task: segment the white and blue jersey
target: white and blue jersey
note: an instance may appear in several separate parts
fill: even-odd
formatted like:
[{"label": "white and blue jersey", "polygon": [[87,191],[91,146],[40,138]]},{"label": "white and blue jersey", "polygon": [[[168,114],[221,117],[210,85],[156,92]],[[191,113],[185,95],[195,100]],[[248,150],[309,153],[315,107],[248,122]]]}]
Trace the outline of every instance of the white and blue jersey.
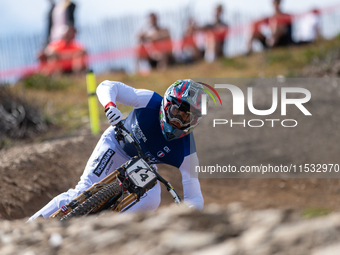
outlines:
[{"label": "white and blue jersey", "polygon": [[[199,165],[193,134],[190,134],[181,138],[167,141],[163,135],[159,120],[162,97],[158,94],[152,91],[143,89],[135,89],[120,82],[108,81],[104,81],[98,86],[97,91],[98,98],[102,105],[104,106],[111,102],[132,106],[134,107],[133,111],[129,114],[125,121],[124,125],[139,142],[144,152],[149,155],[154,163],[165,163],[179,168],[182,175],[182,180],[184,195],[184,199],[192,202],[197,209],[203,209],[203,199],[200,188],[199,182],[197,178],[191,178],[190,173],[195,173],[195,166]],[[128,145],[122,145],[122,149],[130,156],[136,155],[136,151]]]}]

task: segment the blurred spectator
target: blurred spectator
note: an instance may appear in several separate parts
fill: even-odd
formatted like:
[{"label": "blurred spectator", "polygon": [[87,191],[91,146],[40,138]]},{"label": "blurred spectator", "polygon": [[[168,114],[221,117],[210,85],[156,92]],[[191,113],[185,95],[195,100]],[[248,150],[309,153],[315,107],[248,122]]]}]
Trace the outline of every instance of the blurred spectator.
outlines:
[{"label": "blurred spectator", "polygon": [[153,69],[166,69],[168,65],[173,63],[172,44],[170,34],[168,29],[162,28],[159,26],[157,17],[155,13],[149,13],[149,27],[144,31],[139,34],[139,38],[138,59],[137,68],[139,68],[140,60],[147,60],[150,65]]},{"label": "blurred spectator", "polygon": [[83,46],[75,40],[76,29],[72,26],[64,26],[62,33],[62,39],[50,42],[45,49],[39,56],[39,58],[41,65],[41,72],[47,75],[50,75],[54,73],[76,73],[86,70],[86,58],[87,54]]},{"label": "blurred spectator", "polygon": [[315,9],[305,14],[299,19],[299,23],[297,36],[298,44],[305,44],[312,43],[317,39],[321,37],[320,26],[320,14],[319,10]]},{"label": "blurred spectator", "polygon": [[54,8],[53,8],[51,20],[51,27],[50,40],[53,41],[61,39],[63,35],[64,30],[63,32],[65,26],[71,26],[75,27],[75,21],[74,14],[76,6],[74,3],[69,0],[60,0]]},{"label": "blurred spectator", "polygon": [[181,62],[188,63],[193,62],[203,57],[203,53],[199,48],[199,46],[197,40],[197,36],[201,33],[199,28],[196,24],[195,20],[193,18],[189,18],[187,27],[184,33],[181,43]]},{"label": "blurred spectator", "polygon": [[205,33],[205,50],[204,57],[208,62],[212,62],[213,61],[218,57],[224,56],[223,55],[223,51],[225,43],[225,38],[227,34],[228,30],[228,25],[222,21],[221,17],[223,13],[223,6],[221,5],[217,5],[216,9],[215,7],[214,22],[211,24],[206,25],[202,28]]},{"label": "blurred spectator", "polygon": [[52,20],[52,14],[55,7],[55,1],[53,0],[48,0],[50,3],[50,8],[48,12],[47,19],[47,33],[46,44],[44,45],[47,45],[51,40],[51,36]]},{"label": "blurred spectator", "polygon": [[[275,11],[273,16],[263,19],[254,22],[253,27],[252,33],[250,39],[248,43],[248,53],[251,53],[252,49],[252,43],[254,40],[258,40],[262,43],[263,47],[268,48],[280,46],[285,46],[289,45],[293,43],[292,36],[292,17],[290,14],[282,13],[280,5],[282,0],[273,0],[273,6]],[[271,31],[271,35],[267,37],[262,34],[260,29],[262,24],[268,25]]]}]

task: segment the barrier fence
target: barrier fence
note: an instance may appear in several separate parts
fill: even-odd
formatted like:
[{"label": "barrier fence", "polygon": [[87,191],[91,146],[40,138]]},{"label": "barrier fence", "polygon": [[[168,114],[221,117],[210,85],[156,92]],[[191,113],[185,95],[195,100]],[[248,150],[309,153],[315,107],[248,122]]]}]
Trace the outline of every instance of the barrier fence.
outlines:
[{"label": "barrier fence", "polygon": [[[136,54],[138,50],[137,45],[137,35],[143,24],[146,25],[146,16],[131,16],[105,20],[100,24],[91,26],[81,27],[78,29],[77,40],[83,44],[89,54],[87,59],[89,67],[96,72],[100,72],[115,69],[115,70],[122,69],[130,73],[135,71]],[[42,48],[45,38],[41,33],[29,36],[22,36],[18,35],[0,39],[0,83],[16,81],[14,80],[25,75],[36,71],[40,69],[37,59],[38,51]],[[227,42],[224,46],[224,55],[231,57],[245,52],[253,21],[261,17],[261,15],[250,15],[238,13],[226,14],[224,18],[229,27],[226,37]],[[180,46],[183,42],[182,37],[189,17],[192,17],[199,21],[198,25],[203,25],[209,22],[209,14],[200,15],[192,12],[187,8],[182,8],[175,11],[162,13],[158,13],[160,26],[169,28],[171,34],[172,44],[163,46],[165,50],[173,49],[175,55],[180,53]],[[326,38],[332,38],[340,32],[340,4],[319,9],[320,13],[320,23],[322,36]],[[297,29],[300,20],[307,12],[293,15],[293,39],[298,33]]]}]

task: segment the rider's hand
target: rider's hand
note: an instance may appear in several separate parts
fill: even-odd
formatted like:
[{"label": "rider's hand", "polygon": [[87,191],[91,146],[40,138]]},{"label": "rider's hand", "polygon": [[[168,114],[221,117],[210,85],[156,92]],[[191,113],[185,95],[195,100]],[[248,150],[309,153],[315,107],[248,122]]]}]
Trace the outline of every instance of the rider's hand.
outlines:
[{"label": "rider's hand", "polygon": [[113,126],[114,126],[121,121],[123,116],[121,112],[116,107],[114,103],[110,103],[106,106],[105,111],[105,113],[108,119],[110,124]]}]

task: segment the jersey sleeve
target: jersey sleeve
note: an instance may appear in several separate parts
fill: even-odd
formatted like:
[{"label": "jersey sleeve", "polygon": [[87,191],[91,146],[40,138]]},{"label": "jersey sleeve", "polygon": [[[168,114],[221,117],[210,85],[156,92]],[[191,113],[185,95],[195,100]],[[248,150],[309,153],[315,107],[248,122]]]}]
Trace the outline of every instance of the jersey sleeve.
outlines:
[{"label": "jersey sleeve", "polygon": [[109,102],[120,103],[125,105],[132,106],[135,108],[139,108],[146,107],[151,99],[155,92],[149,90],[143,89],[136,89],[125,84],[121,82],[114,81],[110,81],[106,80],[99,84],[96,91],[99,100],[101,104],[105,107]]},{"label": "jersey sleeve", "polygon": [[[196,152],[193,153],[185,157],[179,169],[182,175],[182,183],[183,187],[184,199],[185,203],[189,206],[194,206],[196,209],[201,210],[203,209],[204,203],[199,181],[197,177],[192,175],[195,173],[195,167],[199,165],[198,157]],[[189,173],[191,172],[192,174]]]}]

